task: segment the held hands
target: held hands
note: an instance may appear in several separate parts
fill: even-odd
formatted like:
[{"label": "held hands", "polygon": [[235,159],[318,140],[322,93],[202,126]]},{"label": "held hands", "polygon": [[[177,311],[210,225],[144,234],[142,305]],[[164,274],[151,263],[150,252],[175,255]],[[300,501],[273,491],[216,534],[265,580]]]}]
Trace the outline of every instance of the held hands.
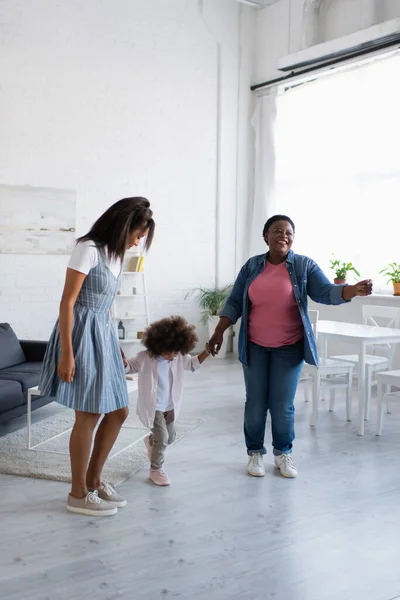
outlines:
[{"label": "held hands", "polygon": [[214,333],[209,341],[207,345],[208,349],[213,357],[215,357],[219,352],[221,348],[223,341],[223,333],[217,329],[216,329]]},{"label": "held hands", "polygon": [[199,354],[197,358],[198,358],[200,364],[201,364],[210,356],[211,352],[208,342],[205,346],[204,350]]},{"label": "held hands", "polygon": [[61,380],[67,383],[71,383],[75,374],[75,361],[72,353],[66,355],[62,354],[58,365],[57,374]]}]

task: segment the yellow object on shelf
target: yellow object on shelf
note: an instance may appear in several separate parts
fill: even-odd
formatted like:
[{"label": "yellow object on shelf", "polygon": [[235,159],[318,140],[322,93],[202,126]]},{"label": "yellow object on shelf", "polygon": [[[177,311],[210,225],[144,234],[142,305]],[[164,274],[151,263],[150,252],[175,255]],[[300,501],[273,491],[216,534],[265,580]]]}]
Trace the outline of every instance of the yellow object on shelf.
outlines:
[{"label": "yellow object on shelf", "polygon": [[143,272],[144,268],[144,256],[141,256],[139,260],[138,269],[137,267],[138,272]]},{"label": "yellow object on shelf", "polygon": [[126,380],[131,381],[136,381],[138,379],[138,375],[136,374],[127,374],[126,376]]},{"label": "yellow object on shelf", "polygon": [[129,271],[132,272],[136,272],[139,270],[140,258],[139,256],[135,256],[131,258],[129,264]]}]

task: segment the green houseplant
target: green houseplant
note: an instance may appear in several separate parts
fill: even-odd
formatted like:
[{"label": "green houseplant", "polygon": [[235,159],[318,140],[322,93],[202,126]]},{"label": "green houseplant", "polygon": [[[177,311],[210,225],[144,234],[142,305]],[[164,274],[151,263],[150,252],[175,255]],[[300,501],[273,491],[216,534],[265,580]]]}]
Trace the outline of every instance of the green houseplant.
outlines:
[{"label": "green houseplant", "polygon": [[[195,293],[196,300],[201,310],[201,321],[204,325],[208,324],[208,331],[210,338],[214,331],[214,330],[219,320],[219,316],[232,290],[232,286],[231,284],[224,287],[206,288],[196,288],[190,291],[185,297],[185,299]],[[227,336],[226,336],[222,347],[218,355],[219,358],[224,358],[226,354]]]},{"label": "green houseplant", "polygon": [[360,274],[351,262],[343,262],[333,258],[330,262],[330,268],[334,271],[335,275],[334,282],[336,284],[342,284],[346,282],[348,272],[352,272],[360,278]]},{"label": "green houseplant", "polygon": [[400,264],[393,262],[383,269],[380,273],[386,275],[388,279],[388,284],[390,281],[393,285],[393,296],[400,296]]}]

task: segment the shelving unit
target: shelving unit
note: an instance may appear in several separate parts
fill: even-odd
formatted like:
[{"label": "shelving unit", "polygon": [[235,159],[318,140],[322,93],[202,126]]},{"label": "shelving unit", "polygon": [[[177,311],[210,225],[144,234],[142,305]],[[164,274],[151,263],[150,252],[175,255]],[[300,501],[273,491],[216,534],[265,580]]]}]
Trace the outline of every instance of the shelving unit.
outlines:
[{"label": "shelving unit", "polygon": [[[139,248],[134,248],[126,253],[123,266],[121,290],[115,299],[112,310],[112,314],[118,333],[118,325],[121,320],[125,329],[125,339],[119,340],[121,346],[129,354],[130,348],[134,354],[134,347],[141,344],[141,339],[137,339],[137,333],[144,330],[150,323],[145,271],[138,271],[128,270],[132,260],[136,258],[138,263],[144,257],[142,244]],[[136,293],[132,293],[135,287]]]}]

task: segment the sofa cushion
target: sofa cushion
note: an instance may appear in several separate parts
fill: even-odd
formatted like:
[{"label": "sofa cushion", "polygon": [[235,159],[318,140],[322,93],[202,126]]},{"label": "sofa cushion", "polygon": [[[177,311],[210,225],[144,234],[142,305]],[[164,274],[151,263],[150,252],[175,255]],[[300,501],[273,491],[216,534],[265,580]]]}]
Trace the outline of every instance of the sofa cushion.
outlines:
[{"label": "sofa cushion", "polygon": [[22,371],[16,371],[14,366],[14,368],[0,370],[0,380],[5,380],[17,382],[21,385],[22,391],[26,394],[29,388],[37,386],[39,382],[40,374],[40,369],[32,372]]},{"label": "sofa cushion", "polygon": [[41,371],[43,362],[24,362],[4,369],[4,373],[26,373],[37,374],[39,378]]},{"label": "sofa cushion", "polygon": [[22,389],[21,384],[15,381],[4,380],[0,380],[0,414],[7,412],[17,407],[22,406],[25,402],[24,394],[22,393]]},{"label": "sofa cushion", "polygon": [[26,359],[20,344],[13,330],[9,324],[5,323],[0,323],[0,370],[17,364],[26,362]]}]

